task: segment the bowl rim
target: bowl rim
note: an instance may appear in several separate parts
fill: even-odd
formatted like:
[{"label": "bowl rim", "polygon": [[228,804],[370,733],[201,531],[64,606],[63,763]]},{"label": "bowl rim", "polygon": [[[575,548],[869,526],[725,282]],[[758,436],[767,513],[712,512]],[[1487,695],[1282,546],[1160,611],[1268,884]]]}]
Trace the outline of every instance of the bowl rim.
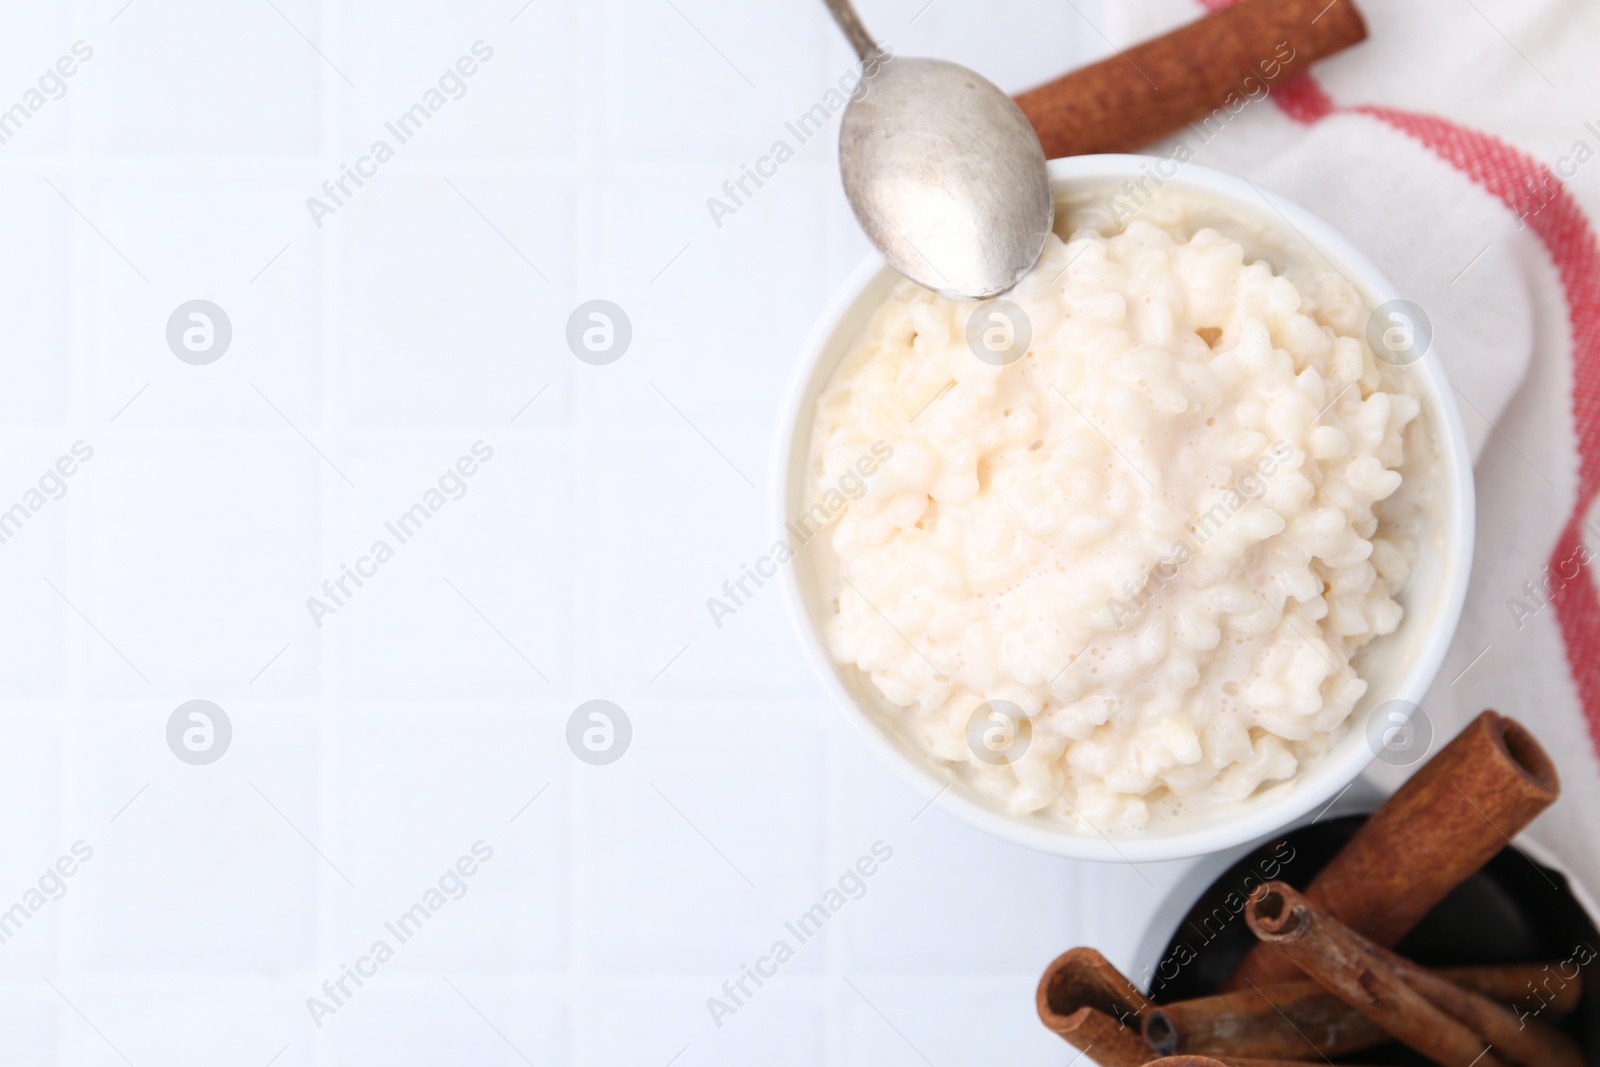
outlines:
[{"label": "bowl rim", "polygon": [[[1212,817],[1188,827],[1181,823],[1137,836],[1092,836],[994,809],[961,792],[952,776],[938,774],[931,760],[919,761],[900,749],[845,687],[819,628],[809,617],[794,565],[777,568],[787,613],[812,672],[869,750],[927,803],[992,836],[1045,853],[1090,861],[1132,863],[1182,859],[1231,849],[1266,838],[1338,797],[1375,758],[1365,744],[1334,748],[1296,787],[1269,801],[1247,804],[1237,817]],[[1475,501],[1471,453],[1456,402],[1436,347],[1410,366],[1429,393],[1436,414],[1440,476],[1451,493],[1441,520],[1443,569],[1429,627],[1420,634],[1408,669],[1400,672],[1387,699],[1420,703],[1451,645],[1467,593],[1475,535]],[[769,461],[769,534],[785,544],[795,447],[803,415],[807,442],[813,409],[806,395],[820,364],[834,344],[842,322],[870,287],[893,269],[874,251],[847,276],[811,329],[785,392]],[[1229,200],[1245,214],[1281,232],[1273,213],[1360,288],[1373,305],[1404,296],[1385,274],[1338,231],[1303,207],[1248,180],[1185,161],[1161,183]],[[1092,155],[1053,160],[1048,164],[1052,188],[1058,198],[1086,181],[1141,178],[1167,157],[1139,155]]]}]

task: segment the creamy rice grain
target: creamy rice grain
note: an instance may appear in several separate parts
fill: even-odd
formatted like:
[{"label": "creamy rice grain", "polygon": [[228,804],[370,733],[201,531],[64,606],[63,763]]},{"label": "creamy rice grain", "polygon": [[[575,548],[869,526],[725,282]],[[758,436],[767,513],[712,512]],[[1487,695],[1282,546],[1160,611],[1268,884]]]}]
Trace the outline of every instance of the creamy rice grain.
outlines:
[{"label": "creamy rice grain", "polygon": [[[1350,659],[1372,638],[1395,631],[1403,613],[1395,598],[1416,559],[1416,538],[1382,523],[1373,506],[1401,488],[1406,430],[1420,403],[1375,361],[1360,333],[1366,310],[1358,294],[1330,268],[1300,270],[1294,283],[1215,230],[1138,221],[1108,236],[1085,225],[1065,243],[1053,236],[1038,266],[1007,298],[1025,311],[1033,339],[1025,355],[1002,367],[978,358],[967,342],[967,321],[978,306],[900,284],[820,398],[811,442],[813,498],[886,441],[893,452],[831,531],[836,611],[826,632],[836,658],[863,671],[881,696],[881,716],[934,758],[957,765],[966,782],[1019,813],[1040,812],[1081,827],[1125,832],[1228,805],[1292,777],[1328,748],[1366,689]],[[1032,725],[1026,754],[1008,766],[978,760],[966,736],[975,709],[994,700],[1017,705]]]}]

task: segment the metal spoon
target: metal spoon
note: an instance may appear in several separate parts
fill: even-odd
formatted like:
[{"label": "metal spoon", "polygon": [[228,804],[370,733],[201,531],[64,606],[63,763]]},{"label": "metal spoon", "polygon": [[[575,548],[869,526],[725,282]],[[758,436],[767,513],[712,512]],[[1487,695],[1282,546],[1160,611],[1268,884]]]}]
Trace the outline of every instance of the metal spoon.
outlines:
[{"label": "metal spoon", "polygon": [[840,120],[840,167],[847,198],[867,237],[899,272],[923,286],[955,297],[988,298],[1013,287],[1037,261],[1053,221],[1053,203],[1044,153],[1032,126],[1009,96],[975,71],[941,59],[892,57],[870,37],[849,0],[823,0],[864,65],[863,91],[853,97]]}]

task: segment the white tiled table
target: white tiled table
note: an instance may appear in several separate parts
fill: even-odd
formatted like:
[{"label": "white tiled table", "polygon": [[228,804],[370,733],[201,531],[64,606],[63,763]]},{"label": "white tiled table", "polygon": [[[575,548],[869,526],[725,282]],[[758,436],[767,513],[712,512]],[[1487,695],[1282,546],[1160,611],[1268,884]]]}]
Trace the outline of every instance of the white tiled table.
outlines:
[{"label": "white tiled table", "polygon": [[[761,549],[769,428],[803,333],[864,246],[836,185],[830,126],[719,229],[704,203],[849,68],[849,55],[816,0],[382,4],[366,0],[74,0],[13,8],[0,17],[0,109],[81,39],[95,54],[0,150],[0,311],[8,332],[0,404],[0,507],[9,507],[80,438],[95,454],[0,552],[0,909],[15,903],[79,839],[94,853],[0,948],[0,1064],[746,1064],[1064,1063],[1071,1051],[1035,1022],[1031,992],[1043,963],[1078,941],[1125,957],[1175,872],[1079,866],[997,843],[950,820],[868,760],[806,675],[771,587],[716,629],[704,601]],[[1018,90],[1110,48],[1091,24],[1101,4],[898,0],[865,5],[867,19],[898,51],[962,59]],[[878,839],[895,855],[828,927],[719,1030],[705,1005]],[[494,459],[320,629],[305,604],[480,439]],[[304,204],[481,39],[494,57],[320,229]],[[307,1004],[480,839],[495,853],[440,912],[318,1028]],[[626,357],[604,368],[578,362],[563,342],[568,313],[595,296],[625,307],[635,334]],[[618,702],[633,719],[633,746],[610,767],[579,763],[563,740],[568,714],[597,696]],[[226,757],[204,768],[179,762],[164,740],[168,715],[194,697],[221,704],[235,729]],[[209,367],[179,362],[163,336],[172,309],[195,297],[216,301],[232,320],[232,347]]]}]

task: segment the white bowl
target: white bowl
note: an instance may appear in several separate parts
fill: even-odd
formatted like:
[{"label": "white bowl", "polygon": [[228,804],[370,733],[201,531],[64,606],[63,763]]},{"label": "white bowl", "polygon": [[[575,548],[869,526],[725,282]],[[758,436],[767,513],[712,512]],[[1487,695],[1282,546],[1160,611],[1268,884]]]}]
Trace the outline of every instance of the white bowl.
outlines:
[{"label": "white bowl", "polygon": [[[1005,840],[1050,853],[1096,861],[1161,861],[1221,851],[1264,837],[1328,803],[1375,758],[1362,726],[1374,707],[1395,700],[1419,703],[1447,652],[1462,608],[1472,556],[1474,513],[1471,457],[1452,391],[1435,351],[1408,367],[1436,436],[1444,500],[1431,543],[1424,544],[1416,571],[1400,598],[1406,616],[1397,632],[1373,644],[1362,672],[1371,687],[1333,748],[1287,787],[1246,801],[1224,815],[1157,827],[1141,834],[1114,836],[1078,831],[1042,817],[1016,815],[967,790],[950,771],[900,737],[883,721],[869,680],[834,661],[823,636],[827,600],[816,575],[817,551],[800,552],[779,577],[799,640],[819,680],[873,752],[920,795],[961,820]],[[861,336],[870,317],[901,277],[874,254],[851,275],[817,323],[801,357],[782,409],[773,456],[771,515],[773,537],[785,541],[784,525],[801,513],[815,403],[837,366]],[[1324,222],[1302,208],[1232,175],[1185,163],[1165,186],[1202,194],[1246,220],[1262,224],[1288,242],[1305,241],[1362,291],[1371,306],[1404,296],[1364,255]],[[1049,168],[1056,199],[1121,185],[1151,172],[1154,157],[1102,154],[1051,161]]]}]

